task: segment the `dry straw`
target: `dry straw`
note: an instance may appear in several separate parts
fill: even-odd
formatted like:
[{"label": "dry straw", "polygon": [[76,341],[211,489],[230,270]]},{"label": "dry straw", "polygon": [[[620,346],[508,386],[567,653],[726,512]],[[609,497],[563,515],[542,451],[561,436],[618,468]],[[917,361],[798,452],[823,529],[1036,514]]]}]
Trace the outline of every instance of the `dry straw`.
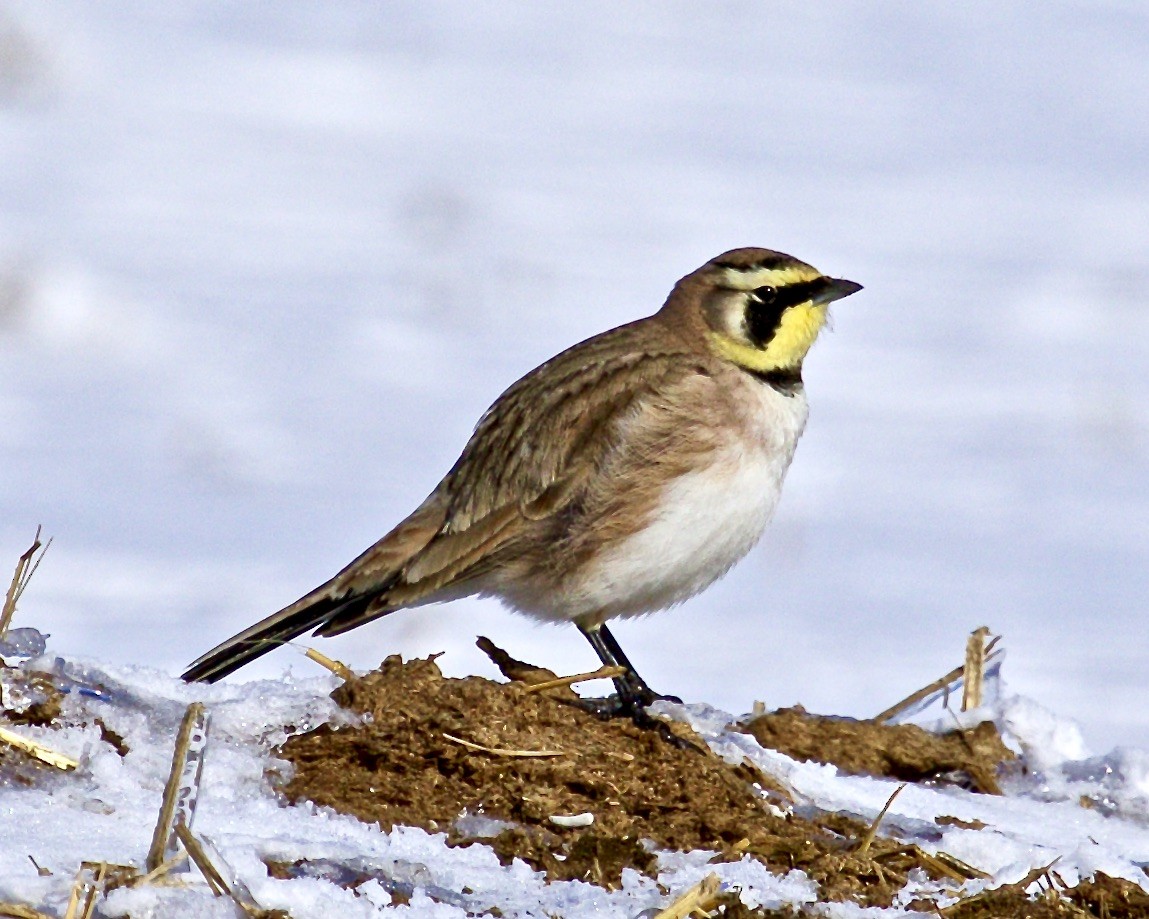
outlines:
[{"label": "dry straw", "polygon": [[471,750],[510,758],[555,757],[565,755],[563,751],[539,750],[531,751],[488,747],[452,735],[444,732],[441,736],[448,740]]},{"label": "dry straw", "polygon": [[717,874],[710,873],[695,885],[685,891],[665,909],[658,913],[655,919],[684,919],[697,911],[707,913],[717,905],[720,880]]},{"label": "dry straw", "polygon": [[[966,665],[962,664],[945,675],[920,689],[876,716],[873,720],[878,723],[885,723],[925,699],[940,691],[948,692],[951,686],[966,676]],[[984,664],[1002,653],[993,651],[1000,640],[1001,636],[995,636],[988,643],[984,643],[984,639],[989,633],[988,628],[982,627],[971,633],[971,642],[967,642],[967,660],[973,637],[981,635],[981,655],[974,660],[980,662],[980,672],[974,675],[978,684],[977,694],[980,700],[984,678]]]},{"label": "dry straw", "polygon": [[40,540],[41,528],[37,528],[32,546],[20,556],[10,585],[7,591],[2,608],[0,608],[0,640],[4,639],[16,610],[17,605],[23,593],[43,558],[52,540],[42,545]]}]

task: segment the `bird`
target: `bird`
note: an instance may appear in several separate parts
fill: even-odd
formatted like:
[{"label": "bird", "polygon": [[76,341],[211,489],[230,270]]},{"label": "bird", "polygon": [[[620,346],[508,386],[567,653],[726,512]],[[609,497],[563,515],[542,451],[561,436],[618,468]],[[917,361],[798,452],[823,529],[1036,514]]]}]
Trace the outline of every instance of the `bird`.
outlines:
[{"label": "bird", "polygon": [[496,597],[513,610],[539,620],[574,623],[605,665],[623,669],[614,679],[616,711],[636,715],[660,697],[638,674],[606,623],[666,609],[694,596],[720,578],[755,545],[773,514],[809,409],[802,376],[803,361],[827,321],[829,304],[863,289],[853,281],[830,277],[790,255],[758,247],[725,251],[678,281],[658,312],[585,340],[551,358],[510,386],[481,417],[455,464],[419,507],[328,581],[199,657],[183,675],[184,680],[213,682],[305,632],[332,637],[400,610],[475,595]]}]

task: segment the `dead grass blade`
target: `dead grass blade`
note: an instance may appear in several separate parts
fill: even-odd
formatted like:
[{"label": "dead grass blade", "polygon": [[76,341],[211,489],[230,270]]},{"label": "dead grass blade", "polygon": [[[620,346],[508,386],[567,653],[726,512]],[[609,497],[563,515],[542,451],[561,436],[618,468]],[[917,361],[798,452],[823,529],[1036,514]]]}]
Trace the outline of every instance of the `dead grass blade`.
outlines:
[{"label": "dead grass blade", "polygon": [[983,700],[984,678],[986,655],[986,639],[990,633],[988,627],[983,626],[973,631],[967,640],[964,669],[963,696],[961,706],[961,711],[967,711],[981,706]]},{"label": "dead grass blade", "polygon": [[881,822],[897,797],[904,789],[907,783],[903,783],[894,790],[859,842],[857,849],[857,854],[863,857],[867,854],[880,826]]},{"label": "dead grass blade", "polygon": [[[207,837],[197,838],[183,822],[179,820],[173,830],[192,861],[201,872],[216,896],[228,896],[248,919],[287,919],[287,914],[277,910],[266,910],[260,907],[244,883],[236,875]],[[233,877],[230,883],[224,876],[224,869]]]},{"label": "dead grass blade", "polygon": [[1047,865],[1035,868],[1018,882],[995,888],[988,888],[973,895],[960,900],[938,911],[942,917],[952,916],[957,911],[974,905],[988,898],[996,892],[1005,889],[1013,889],[1025,892],[1029,886],[1044,879],[1049,886],[1042,888],[1042,893],[1049,891],[1056,891],[1057,885],[1050,875],[1051,869],[1060,860],[1060,855]]},{"label": "dead grass blade", "polygon": [[938,851],[932,854],[920,850],[923,855],[958,874],[963,880],[988,880],[993,876],[989,873],[981,870],[944,851]]},{"label": "dead grass blade", "polygon": [[441,736],[448,740],[472,750],[500,756],[520,758],[543,757],[553,757],[565,755],[564,751],[553,751],[543,750],[535,751],[517,750],[488,747],[462,739],[444,732]]},{"label": "dead grass blade", "polygon": [[229,886],[212,863],[199,842],[183,822],[176,822],[174,829],[174,833],[185,848],[191,860],[199,870],[216,896],[232,896]]},{"label": "dead grass blade", "polygon": [[74,881],[64,919],[91,919],[94,912],[97,899],[101,891],[107,866],[102,863],[96,866],[94,877],[91,873],[91,865],[83,864],[78,871]]},{"label": "dead grass blade", "polygon": [[203,747],[206,742],[207,717],[203,703],[189,704],[182,721],[173,754],[172,764],[162,801],[160,813],[145,864],[147,872],[153,872],[178,851],[175,842],[177,824],[190,822],[194,813],[203,762]]},{"label": "dead grass blade", "polygon": [[55,919],[57,918],[28,907],[20,904],[0,902],[0,916],[4,919]]},{"label": "dead grass blade", "polygon": [[41,528],[38,525],[33,544],[19,557],[13,577],[0,610],[0,640],[4,639],[16,610],[17,605],[23,593],[43,558],[52,541],[50,538],[46,544],[40,542]]},{"label": "dead grass blade", "polygon": [[560,687],[568,687],[577,683],[620,676],[626,673],[627,669],[621,666],[604,666],[597,670],[535,683],[528,684],[523,691],[527,693],[534,693]]},{"label": "dead grass blade", "polygon": [[142,886],[157,882],[188,859],[188,854],[186,850],[181,850],[154,869],[131,880],[124,886],[133,887]]},{"label": "dead grass blade", "polygon": [[16,733],[4,727],[0,727],[0,742],[4,742],[25,752],[39,760],[64,771],[73,770],[79,767],[79,762],[62,754],[56,752],[36,741]]},{"label": "dead grass blade", "polygon": [[1051,870],[1061,857],[1059,856],[1045,866],[1034,868],[1021,880],[1015,885],[1024,890],[1033,884],[1044,879],[1049,888],[1056,888],[1056,883],[1051,876]]},{"label": "dead grass blade", "polygon": [[[521,682],[531,685],[556,679],[558,675],[549,669],[536,666],[516,659],[485,636],[479,636],[476,641],[476,646],[483,652],[508,680]],[[575,696],[572,689],[570,695]]]},{"label": "dead grass blade", "polygon": [[44,877],[51,876],[52,872],[48,869],[40,865],[31,854],[27,854],[29,860],[35,868],[39,877]]},{"label": "dead grass blade", "polygon": [[655,919],[685,919],[697,910],[707,914],[716,904],[718,891],[720,886],[720,878],[712,872],[695,885],[685,891],[665,909],[656,915]]},{"label": "dead grass blade", "polygon": [[313,648],[307,647],[304,652],[306,657],[322,666],[330,671],[345,682],[355,679],[355,675],[351,669],[341,662],[330,658]]},{"label": "dead grass blade", "polygon": [[[888,721],[937,692],[945,690],[965,675],[965,665],[963,664],[939,679],[934,681],[918,690],[876,716],[872,720],[877,723],[883,723]],[[983,672],[985,663],[997,656],[993,651],[1002,636],[996,636],[984,647]]]}]

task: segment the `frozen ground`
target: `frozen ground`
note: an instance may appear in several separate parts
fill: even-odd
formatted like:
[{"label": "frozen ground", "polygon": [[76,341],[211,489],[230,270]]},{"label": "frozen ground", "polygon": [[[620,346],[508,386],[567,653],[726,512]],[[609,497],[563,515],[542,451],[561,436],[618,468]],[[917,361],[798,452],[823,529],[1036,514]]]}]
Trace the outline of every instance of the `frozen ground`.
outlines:
[{"label": "frozen ground", "polygon": [[[454,459],[479,412],[517,376],[571,342],[655,309],[675,278],[732,245],[774,246],[865,284],[807,363],[813,413],[778,519],[763,545],[720,586],[672,613],[618,627],[619,638],[655,687],[734,710],[801,701],[812,710],[867,716],[948,668],[968,630],[984,623],[1007,635],[1013,688],[1079,721],[1093,749],[1149,742],[1146,607],[1149,584],[1149,8],[1138,2],[964,3],[581,3],[573,5],[339,2],[283,4],[0,2],[0,559],[15,560],[39,522],[57,539],[23,606],[60,652],[173,673],[206,648],[326,578],[420,501]],[[453,672],[489,670],[470,643],[484,632],[518,655],[570,673],[594,662],[577,635],[516,620],[493,603],[467,601],[395,617],[324,648],[356,666],[444,649]],[[314,671],[288,649],[249,671],[253,678]]]},{"label": "frozen ground", "polygon": [[[750,906],[811,902],[817,886],[800,871],[776,876],[748,857],[737,863],[709,864],[710,853],[671,853],[660,857],[659,884],[626,868],[621,890],[610,893],[584,882],[547,882],[520,860],[505,869],[485,846],[448,848],[442,835],[402,826],[389,833],[315,806],[282,806],[266,773],[288,766],[268,754],[291,730],[308,729],[335,716],[329,677],[193,688],[149,667],[111,667],[55,657],[50,653],[30,665],[72,691],[64,698],[65,729],[20,727],[17,731],[81,762],[75,773],[55,774],[44,768],[32,788],[10,780],[10,761],[0,771],[0,899],[63,914],[76,869],[82,860],[141,866],[147,853],[172,755],[173,739],[184,708],[193,699],[205,700],[212,719],[193,831],[209,840],[261,907],[289,909],[293,919],[372,916],[391,903],[390,889],[412,898],[399,912],[452,919],[498,908],[505,917],[649,916],[712,870]],[[987,882],[969,882],[959,896],[1018,880],[1057,859],[1057,873],[1069,885],[1098,871],[1144,884],[1149,854],[1149,755],[1119,750],[1104,758],[1084,759],[1076,727],[1024,698],[998,692],[994,680],[989,704],[968,719],[994,718],[1009,742],[1024,752],[1031,774],[1015,777],[1002,798],[945,787],[909,786],[902,790],[883,821],[884,832],[948,853],[992,876]],[[839,775],[834,767],[799,762],[760,747],[750,736],[724,730],[732,716],[702,704],[669,710],[692,721],[717,753],[736,764],[746,756],[795,791],[797,805],[850,814],[870,823],[898,785],[893,781]],[[118,889],[102,904],[100,915],[192,919],[234,916],[237,910],[225,899],[215,899],[194,870],[184,886]],[[343,865],[377,878],[349,889],[322,877],[269,878],[265,861],[291,864],[300,859]],[[6,707],[19,706],[22,676],[5,671]],[[903,890],[897,906],[933,888],[924,877]],[[826,915],[848,917],[863,915],[857,907],[838,904]],[[128,750],[122,757],[100,734],[113,731]],[[894,909],[864,915],[911,915]],[[939,816],[964,822],[938,826]],[[1095,802],[1091,809],[1078,804],[1083,796]]]}]

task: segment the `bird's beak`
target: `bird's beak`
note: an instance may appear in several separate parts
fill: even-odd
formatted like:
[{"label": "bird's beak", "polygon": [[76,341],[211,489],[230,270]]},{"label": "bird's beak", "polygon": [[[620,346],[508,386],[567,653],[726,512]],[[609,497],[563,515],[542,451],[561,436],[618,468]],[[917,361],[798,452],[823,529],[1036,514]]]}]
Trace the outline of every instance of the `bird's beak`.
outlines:
[{"label": "bird's beak", "polygon": [[862,285],[855,282],[843,279],[825,278],[825,285],[815,298],[815,303],[826,304],[846,297],[863,289]]}]

